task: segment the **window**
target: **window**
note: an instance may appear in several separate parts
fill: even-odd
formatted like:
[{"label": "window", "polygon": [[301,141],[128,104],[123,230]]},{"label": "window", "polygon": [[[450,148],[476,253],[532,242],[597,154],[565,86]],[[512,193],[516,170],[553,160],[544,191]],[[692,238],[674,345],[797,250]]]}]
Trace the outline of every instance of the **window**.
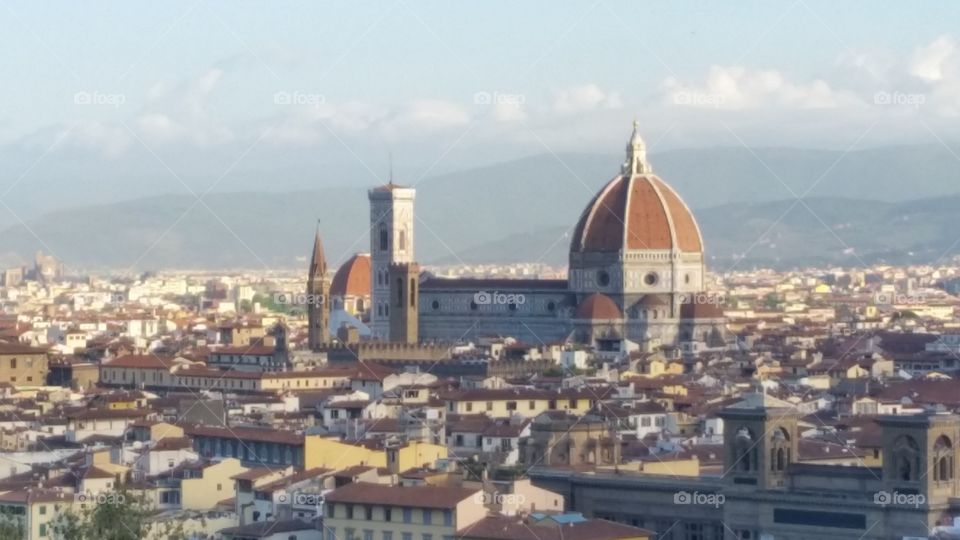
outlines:
[{"label": "window", "polygon": [[432,523],[432,511],[428,509],[424,509],[422,512],[423,516],[423,523],[426,525],[431,525]]},{"label": "window", "polygon": [[473,408],[473,403],[471,402],[467,402],[465,406],[465,410],[468,412],[472,412]]},{"label": "window", "polygon": [[403,532],[405,533],[401,533],[401,536],[402,540],[412,540],[412,534],[407,532]]},{"label": "window", "polygon": [[392,508],[388,507],[384,507],[384,521],[388,522],[392,521]]},{"label": "window", "polygon": [[373,507],[371,506],[366,506],[365,509],[365,518],[368,522],[373,520]]},{"label": "window", "polygon": [[574,399],[570,399],[568,403],[569,408],[574,409],[576,409],[578,405],[578,400]]},{"label": "window", "polygon": [[46,513],[46,506],[44,505],[40,505],[39,508],[39,514],[41,515],[45,515]]},{"label": "window", "polygon": [[17,367],[17,360],[16,358],[12,358],[10,361],[10,368],[12,369],[16,369]]},{"label": "window", "polygon": [[346,506],[346,511],[347,509],[346,515],[347,519],[353,519],[354,517],[354,507],[351,503]]},{"label": "window", "polygon": [[408,524],[412,522],[412,509],[410,508],[403,508],[403,523],[407,523]]},{"label": "window", "polygon": [[517,410],[517,402],[515,401],[508,401],[506,404],[506,409],[509,411],[513,411]]},{"label": "window", "polygon": [[379,242],[381,251],[388,251],[388,233],[386,225],[381,224],[380,229],[380,235]]},{"label": "window", "polygon": [[374,540],[374,532],[371,530],[364,530],[363,532],[363,536],[364,540]]},{"label": "window", "polygon": [[528,406],[529,410],[534,410],[535,408],[535,401],[532,400],[528,402]]},{"label": "window", "polygon": [[382,534],[382,540],[393,540],[392,533],[391,531],[383,531]]},{"label": "window", "polygon": [[39,536],[43,537],[48,535],[47,534],[47,525],[45,524],[40,524],[39,527]]},{"label": "window", "polygon": [[443,511],[443,515],[444,525],[447,526],[453,526],[453,518],[452,511],[448,509]]},{"label": "window", "polygon": [[487,401],[486,404],[486,411],[492,411],[493,407],[493,402],[491,401]]}]

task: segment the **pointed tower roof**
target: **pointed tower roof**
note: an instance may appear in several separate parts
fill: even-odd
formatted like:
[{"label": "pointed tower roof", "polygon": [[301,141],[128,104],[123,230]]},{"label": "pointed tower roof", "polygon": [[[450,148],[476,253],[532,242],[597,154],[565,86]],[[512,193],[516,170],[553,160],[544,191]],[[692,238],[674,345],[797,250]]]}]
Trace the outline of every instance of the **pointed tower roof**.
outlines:
[{"label": "pointed tower roof", "polygon": [[319,222],[318,222],[317,227],[310,265],[309,276],[325,275],[327,270],[327,265],[320,233]]}]

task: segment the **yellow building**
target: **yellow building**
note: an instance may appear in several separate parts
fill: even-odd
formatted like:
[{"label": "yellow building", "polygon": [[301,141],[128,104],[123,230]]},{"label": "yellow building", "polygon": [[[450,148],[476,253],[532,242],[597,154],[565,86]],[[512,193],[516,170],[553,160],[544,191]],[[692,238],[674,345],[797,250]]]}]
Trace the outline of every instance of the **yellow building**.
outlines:
[{"label": "yellow building", "polygon": [[613,393],[613,389],[606,387],[581,389],[564,389],[557,391],[521,388],[456,390],[440,396],[446,404],[447,412],[454,414],[483,414],[495,418],[507,418],[513,416],[533,417],[548,411],[568,411],[579,414],[584,414],[594,407],[600,399],[604,399]]},{"label": "yellow building", "polygon": [[249,470],[241,464],[240,459],[232,458],[227,458],[207,466],[199,471],[200,477],[184,478],[181,482],[181,506],[183,510],[204,511],[214,509],[219,501],[234,497],[234,477]]},{"label": "yellow building", "polygon": [[9,383],[14,386],[45,386],[49,365],[47,350],[28,346],[17,343],[0,342],[0,382]]},{"label": "yellow building", "polygon": [[227,371],[209,368],[201,362],[196,362],[180,357],[161,357],[154,355],[125,355],[101,364],[100,383],[105,386],[132,388],[175,389],[189,388],[196,391],[208,389],[243,392],[314,390],[348,387],[353,368],[330,368],[302,371],[270,372],[259,372],[235,370]]},{"label": "yellow building", "polygon": [[339,488],[325,496],[324,537],[337,539],[385,538],[384,532],[397,539],[408,538],[432,538],[438,540],[457,537],[458,531],[467,529],[486,515],[482,490],[459,487],[417,486],[389,486],[359,482],[354,482]]},{"label": "yellow building", "polygon": [[66,511],[72,509],[74,502],[74,494],[56,490],[35,488],[36,489],[18,489],[0,494],[0,515],[12,517],[22,529],[22,539],[27,540],[44,540],[52,537],[54,523],[57,517]]},{"label": "yellow building", "polygon": [[446,446],[414,441],[400,447],[381,447],[370,445],[351,444],[319,436],[309,436],[305,438],[304,469],[322,468],[331,469],[339,469],[361,465],[387,468],[397,473],[435,463],[439,459],[445,459],[448,455]]}]

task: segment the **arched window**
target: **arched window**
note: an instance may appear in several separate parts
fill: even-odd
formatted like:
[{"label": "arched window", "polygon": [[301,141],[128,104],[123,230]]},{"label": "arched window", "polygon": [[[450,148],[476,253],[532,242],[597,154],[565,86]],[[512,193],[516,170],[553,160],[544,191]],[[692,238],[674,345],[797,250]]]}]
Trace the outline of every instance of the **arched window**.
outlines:
[{"label": "arched window", "polygon": [[954,477],[954,458],[953,454],[952,443],[948,437],[941,435],[935,442],[933,452],[933,468],[934,480],[940,482],[951,481]]},{"label": "arched window", "polygon": [[389,240],[388,232],[387,228],[385,224],[381,224],[379,231],[379,246],[381,251],[387,251],[389,248]]},{"label": "arched window", "polygon": [[404,230],[400,230],[399,233],[399,240],[398,238],[399,246],[399,250],[405,250],[406,246],[406,231]]},{"label": "arched window", "polygon": [[784,428],[777,428],[772,431],[770,442],[770,470],[775,471],[785,471],[791,460],[790,435]]},{"label": "arched window", "polygon": [[757,451],[753,436],[747,427],[742,427],[736,432],[734,444],[734,467],[741,472],[751,472],[756,470],[757,458]]},{"label": "arched window", "polygon": [[913,438],[907,435],[902,435],[894,441],[892,448],[893,465],[896,478],[902,481],[916,481],[921,470],[919,446]]}]

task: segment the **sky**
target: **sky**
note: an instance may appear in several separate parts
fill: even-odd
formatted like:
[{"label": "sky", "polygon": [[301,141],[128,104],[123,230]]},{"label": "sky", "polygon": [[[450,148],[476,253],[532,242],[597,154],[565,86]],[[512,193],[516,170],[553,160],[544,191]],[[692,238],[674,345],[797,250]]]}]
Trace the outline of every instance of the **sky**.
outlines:
[{"label": "sky", "polygon": [[0,179],[0,200],[27,216],[57,206],[165,193],[296,189],[382,180],[392,164],[399,176],[410,179],[538,154],[593,153],[620,154],[635,118],[652,152],[676,148],[748,145],[846,149],[905,144],[941,144],[957,149],[960,89],[960,3],[955,2],[813,1],[660,2],[648,1],[437,2],[405,0],[377,2],[249,2],[235,1],[99,2],[1,0],[0,5],[0,68],[6,76],[0,88],[0,161],[7,165]]}]

